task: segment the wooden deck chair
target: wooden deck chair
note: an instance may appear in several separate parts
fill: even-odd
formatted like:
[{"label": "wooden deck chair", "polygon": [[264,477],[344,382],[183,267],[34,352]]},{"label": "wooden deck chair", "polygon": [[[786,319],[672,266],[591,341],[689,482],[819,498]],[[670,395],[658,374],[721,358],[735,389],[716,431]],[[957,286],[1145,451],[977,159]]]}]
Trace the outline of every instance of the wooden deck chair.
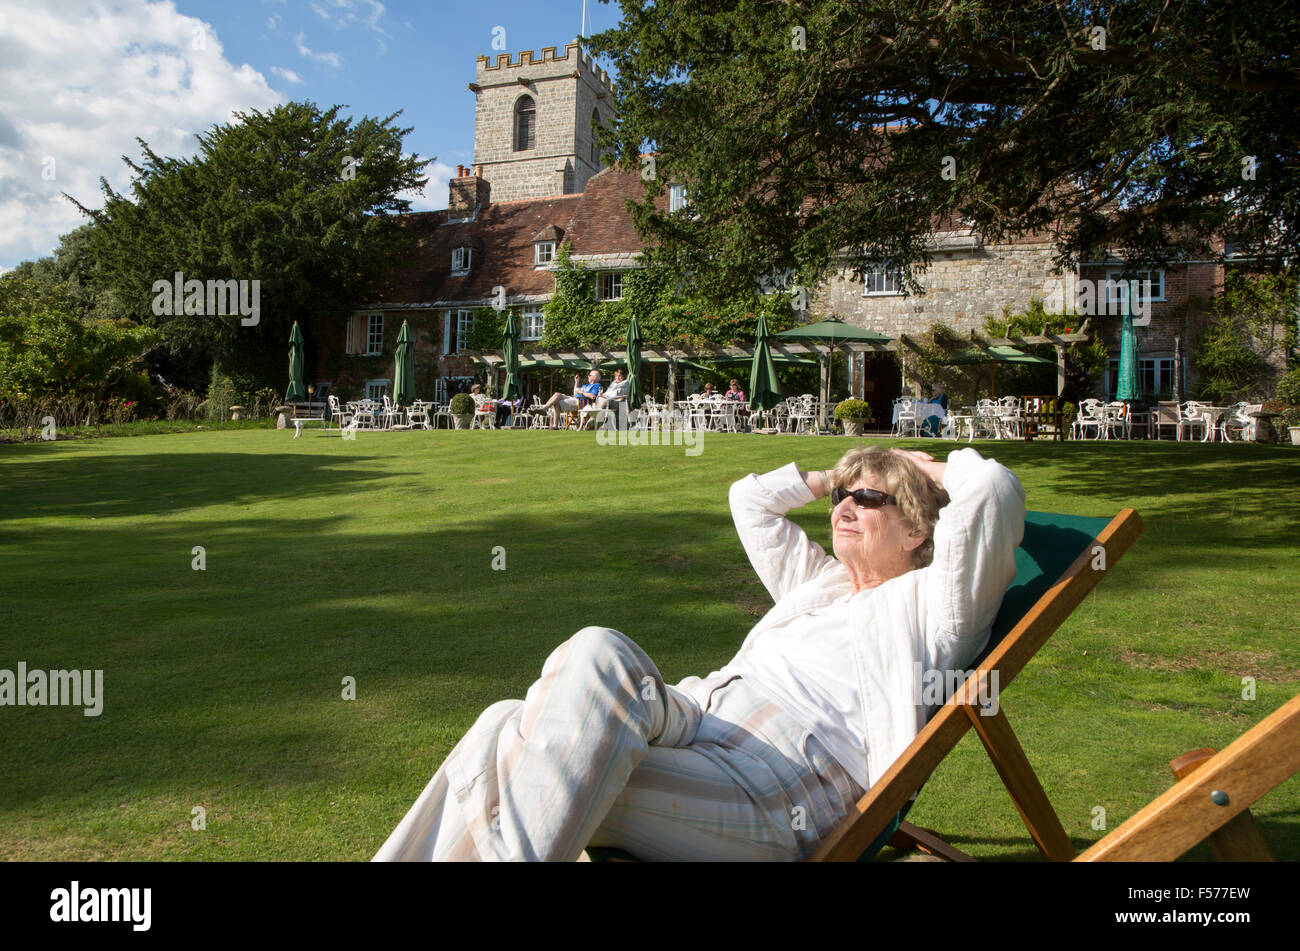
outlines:
[{"label": "wooden deck chair", "polygon": [[[1016,554],[1017,573],[1003,600],[988,646],[973,672],[931,719],[918,736],[824,842],[813,861],[851,861],[871,859],[886,843],[903,848],[917,847],[941,859],[970,860],[929,832],[902,821],[920,787],[970,728],[976,730],[1038,849],[1050,860],[1065,861],[1075,857],[1073,847],[1006,719],[1003,693],[1012,680],[1142,533],[1142,521],[1133,509],[1124,509],[1111,520],[1032,512],[1027,513],[1024,538]],[[988,697],[991,671],[998,671],[999,703],[995,715],[982,715],[979,686]]]},{"label": "wooden deck chair", "polygon": [[1218,859],[1228,861],[1270,861],[1275,860],[1247,807],[1300,770],[1300,694],[1217,754],[1209,749],[1193,751],[1170,762],[1178,783],[1082,854],[1076,861],[1173,861],[1204,840]]}]

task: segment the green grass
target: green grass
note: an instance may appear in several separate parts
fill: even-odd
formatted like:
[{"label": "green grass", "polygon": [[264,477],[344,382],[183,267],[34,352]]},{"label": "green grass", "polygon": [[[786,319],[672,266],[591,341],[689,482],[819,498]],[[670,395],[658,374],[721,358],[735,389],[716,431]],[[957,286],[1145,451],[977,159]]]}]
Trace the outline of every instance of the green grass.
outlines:
[{"label": "green grass", "polygon": [[[0,859],[367,859],[375,852],[479,710],[498,699],[523,696],[550,649],[588,623],[620,628],[647,649],[670,682],[722,666],[769,603],[736,539],[725,500],[730,481],[795,460],[807,467],[829,466],[853,442],[842,438],[710,436],[701,455],[688,458],[680,447],[601,447],[590,434],[535,432],[361,433],[354,442],[308,430],[296,441],[282,430],[241,430],[0,446],[0,668],[103,668],[106,699],[98,719],[66,707],[0,707]],[[1148,526],[1136,545],[1006,692],[1002,703],[1064,824],[1079,848],[1097,839],[1092,809],[1103,806],[1111,830],[1170,784],[1167,760],[1194,747],[1222,747],[1300,691],[1295,619],[1300,573],[1300,452],[1284,447],[1134,443],[982,443],[978,447],[1018,472],[1034,509],[1103,516],[1133,505]],[[977,740],[969,736],[929,782],[911,816],[979,857],[1015,859],[1037,854]],[[1293,778],[1253,809],[1279,858],[1300,859],[1300,779]],[[816,539],[826,541],[826,502],[795,514]],[[1257,677],[1257,699],[1241,700],[1241,677]],[[191,570],[192,547],[206,548],[206,571]],[[356,677],[356,700],[341,699],[343,677]],[[206,831],[190,829],[195,806],[206,809]],[[495,545],[506,551],[506,571],[491,570]]]}]

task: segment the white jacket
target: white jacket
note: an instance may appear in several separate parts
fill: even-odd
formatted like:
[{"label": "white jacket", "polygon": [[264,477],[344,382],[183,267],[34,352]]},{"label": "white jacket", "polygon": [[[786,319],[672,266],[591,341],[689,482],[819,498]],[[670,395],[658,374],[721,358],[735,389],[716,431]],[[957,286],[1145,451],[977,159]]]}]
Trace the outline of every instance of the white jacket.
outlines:
[{"label": "white jacket", "polygon": [[[952,501],[942,509],[934,533],[935,550],[932,565],[908,573],[852,597],[853,652],[865,721],[869,785],[874,785],[925,725],[931,710],[922,702],[921,681],[915,672],[963,669],[985,645],[1005,591],[1015,576],[1014,553],[1024,534],[1025,494],[1017,478],[1004,467],[969,448],[950,453],[943,483]],[[776,603],[744,640],[738,659],[765,629],[840,599],[853,588],[848,571],[784,515],[791,510],[815,500],[793,463],[761,477],[752,474],[731,485],[730,503],[738,534],[755,570]]]}]

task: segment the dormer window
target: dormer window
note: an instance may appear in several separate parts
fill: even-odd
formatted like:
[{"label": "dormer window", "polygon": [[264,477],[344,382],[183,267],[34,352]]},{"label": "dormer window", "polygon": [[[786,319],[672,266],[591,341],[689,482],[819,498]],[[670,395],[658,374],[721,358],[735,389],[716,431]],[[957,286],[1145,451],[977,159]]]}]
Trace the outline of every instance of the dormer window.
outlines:
[{"label": "dormer window", "polygon": [[555,241],[539,241],[534,244],[535,252],[535,266],[543,266],[553,262],[555,255]]},{"label": "dormer window", "polygon": [[467,247],[460,247],[452,250],[452,274],[459,274],[467,273],[471,265],[471,248]]},{"label": "dormer window", "polygon": [[535,146],[535,129],[536,125],[535,104],[531,96],[520,96],[515,105],[515,124],[514,151],[532,150]]}]

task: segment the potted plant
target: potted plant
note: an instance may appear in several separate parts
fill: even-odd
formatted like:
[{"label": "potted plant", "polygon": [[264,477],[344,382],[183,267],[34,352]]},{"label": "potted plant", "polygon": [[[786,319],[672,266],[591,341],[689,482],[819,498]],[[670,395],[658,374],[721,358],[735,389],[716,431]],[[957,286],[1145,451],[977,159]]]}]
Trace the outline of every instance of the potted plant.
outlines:
[{"label": "potted plant", "polygon": [[863,436],[863,428],[866,424],[874,421],[870,405],[863,400],[853,399],[846,399],[837,404],[835,411],[835,417],[842,422],[846,435],[858,437]]},{"label": "potted plant", "polygon": [[1279,380],[1276,392],[1276,400],[1280,405],[1279,412],[1283,424],[1288,427],[1291,443],[1300,446],[1300,367],[1289,371]]},{"label": "potted plant", "polygon": [[449,406],[449,411],[452,417],[456,429],[468,429],[473,420],[475,409],[475,403],[471,396],[465,393],[458,393],[452,397]]}]

